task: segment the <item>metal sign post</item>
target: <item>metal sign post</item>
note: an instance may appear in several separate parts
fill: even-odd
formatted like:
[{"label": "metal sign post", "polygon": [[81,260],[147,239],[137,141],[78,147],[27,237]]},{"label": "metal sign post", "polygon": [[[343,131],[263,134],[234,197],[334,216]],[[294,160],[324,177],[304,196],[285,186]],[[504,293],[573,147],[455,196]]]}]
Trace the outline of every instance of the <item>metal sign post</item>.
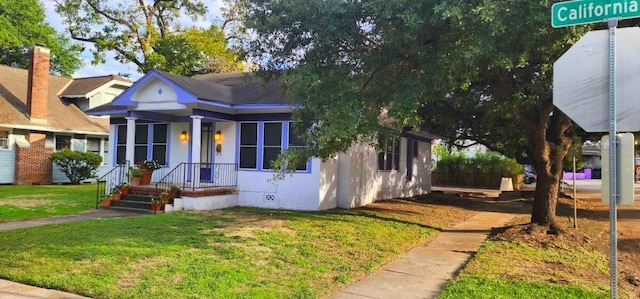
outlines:
[{"label": "metal sign post", "polygon": [[575,154],[574,152],[573,163],[573,198],[574,218],[574,228],[577,228],[577,203],[576,184],[576,159]]},{"label": "metal sign post", "polygon": [[609,35],[609,126],[609,174],[610,178],[609,183],[609,190],[610,194],[609,201],[610,243],[610,295],[612,299],[617,298],[617,205],[617,181],[616,183],[617,169],[616,161],[617,155],[617,139],[616,134],[617,132],[616,123],[616,33],[618,19],[613,19],[608,21]]},{"label": "metal sign post", "polygon": [[[608,154],[609,164],[608,183],[610,238],[610,295],[613,299],[617,298],[617,277],[618,273],[617,264],[617,205],[619,201],[618,179],[617,126],[616,97],[616,31],[619,19],[640,18],[640,9],[636,3],[632,3],[626,0],[577,0],[555,3],[552,7],[551,25],[555,28],[606,21],[608,22],[608,53],[609,63],[608,106],[608,142],[609,149]],[[555,83],[564,82],[571,76],[563,72],[567,66],[560,63],[562,56],[554,65],[554,104],[570,116],[574,112],[584,113],[584,109],[579,106],[570,106],[574,103],[563,103],[563,101],[572,100],[564,85]],[[585,121],[580,125],[588,132],[605,132],[606,128],[605,114],[602,114],[602,121],[593,122]],[[620,127],[625,131],[637,131],[639,123],[627,123],[622,116],[623,123]],[[583,57],[588,55],[593,49],[590,44],[585,42],[582,46]],[[623,73],[623,80],[631,81],[635,79],[627,73]],[[581,93],[576,100],[582,100],[586,97]],[[605,86],[603,86],[603,105],[605,101]],[[621,49],[624,57],[626,49],[624,45]],[[621,186],[625,186],[624,176],[622,176]],[[570,86],[569,91],[574,92],[575,88]],[[569,61],[576,56],[575,50],[572,58],[565,61]],[[579,122],[580,118],[576,119],[572,117],[573,121]],[[631,187],[631,198],[633,198],[633,188]],[[626,84],[625,88],[634,85]],[[626,102],[626,96],[621,99]],[[586,108],[593,109],[594,105]],[[557,65],[559,72],[555,72]],[[627,147],[623,143],[621,148]],[[598,96],[597,101],[601,100]]]}]

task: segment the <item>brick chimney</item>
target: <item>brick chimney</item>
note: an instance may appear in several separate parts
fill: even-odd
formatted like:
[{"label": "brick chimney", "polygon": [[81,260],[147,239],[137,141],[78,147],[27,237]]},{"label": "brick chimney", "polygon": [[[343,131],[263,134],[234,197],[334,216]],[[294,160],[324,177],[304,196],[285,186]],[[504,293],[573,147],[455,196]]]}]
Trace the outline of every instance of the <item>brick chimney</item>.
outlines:
[{"label": "brick chimney", "polygon": [[35,45],[30,52],[30,61],[28,73],[27,109],[27,113],[32,120],[46,120],[47,116],[49,78],[50,58],[50,49]]}]

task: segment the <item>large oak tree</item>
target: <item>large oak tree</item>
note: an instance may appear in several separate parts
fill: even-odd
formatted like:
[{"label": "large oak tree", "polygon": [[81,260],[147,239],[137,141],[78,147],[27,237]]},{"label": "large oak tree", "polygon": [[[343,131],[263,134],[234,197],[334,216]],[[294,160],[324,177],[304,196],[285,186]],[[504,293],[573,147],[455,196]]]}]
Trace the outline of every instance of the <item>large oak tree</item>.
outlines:
[{"label": "large oak tree", "polygon": [[23,68],[27,68],[29,64],[29,49],[36,44],[44,45],[51,50],[51,72],[55,74],[70,76],[82,65],[79,56],[82,49],[79,45],[71,43],[69,38],[57,33],[53,27],[46,22],[44,10],[39,0],[2,0],[0,4],[0,64],[8,65]]},{"label": "large oak tree", "polygon": [[157,0],[121,1],[83,0],[56,0],[56,10],[62,17],[73,39],[90,43],[94,46],[92,63],[96,64],[105,62],[105,53],[114,51],[116,60],[122,63],[134,63],[140,72],[145,73],[153,69],[159,69],[187,76],[204,73],[238,71],[242,69],[237,53],[228,47],[223,28],[212,26],[206,29],[192,26],[185,28],[185,23],[204,20],[207,8],[202,0]]},{"label": "large oak tree", "polygon": [[496,151],[534,165],[539,175],[531,222],[556,231],[555,214],[563,159],[571,146],[575,128],[570,119],[554,107],[552,99],[552,63],[588,30],[588,25],[554,30],[550,25],[551,1],[535,0],[440,0],[418,1],[411,0],[361,1],[323,0],[298,1],[234,0],[247,28],[255,32],[256,38],[250,43],[249,53],[266,73],[285,70],[284,76],[290,97],[302,100],[301,107],[294,115],[303,128],[314,128],[305,133],[309,147],[306,154],[326,158],[337,152],[345,150],[358,141],[372,142],[382,132],[396,132],[408,126],[421,126],[436,131],[451,139],[472,139]]}]

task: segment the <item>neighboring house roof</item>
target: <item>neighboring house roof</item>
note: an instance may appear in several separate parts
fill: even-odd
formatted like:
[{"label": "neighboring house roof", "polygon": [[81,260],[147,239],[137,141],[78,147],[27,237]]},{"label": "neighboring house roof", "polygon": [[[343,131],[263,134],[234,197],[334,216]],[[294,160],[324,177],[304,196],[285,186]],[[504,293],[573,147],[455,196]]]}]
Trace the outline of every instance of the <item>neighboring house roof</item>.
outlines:
[{"label": "neighboring house roof", "polygon": [[91,77],[79,78],[73,79],[70,85],[62,92],[60,94],[61,97],[84,97],[88,94],[97,89],[109,83],[120,84],[126,87],[131,85],[134,81],[115,75],[108,75],[106,76]]},{"label": "neighboring house roof", "polygon": [[600,145],[596,145],[598,144],[594,145],[583,145],[581,151],[583,156],[600,156],[601,154],[601,150]]},{"label": "neighboring house roof", "polygon": [[27,96],[28,70],[0,65],[0,126],[15,128],[57,132],[68,132],[85,134],[89,133],[102,134],[107,134],[109,129],[109,120],[104,118],[92,117],[85,114],[81,109],[65,100],[59,98],[58,94],[62,92],[74,79],[57,76],[49,75],[49,83],[48,108],[46,122],[40,121],[32,121],[27,114]]}]

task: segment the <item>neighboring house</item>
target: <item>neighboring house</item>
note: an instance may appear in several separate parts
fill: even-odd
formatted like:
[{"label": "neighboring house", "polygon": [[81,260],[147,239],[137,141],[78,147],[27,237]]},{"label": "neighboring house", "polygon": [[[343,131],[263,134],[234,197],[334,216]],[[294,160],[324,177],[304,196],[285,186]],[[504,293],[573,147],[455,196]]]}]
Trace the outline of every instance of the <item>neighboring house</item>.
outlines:
[{"label": "neighboring house", "polygon": [[31,50],[31,61],[29,70],[0,65],[0,184],[15,184],[22,185],[60,183],[69,182],[63,173],[48,160],[48,156],[55,151],[67,148],[74,150],[95,152],[103,157],[103,166],[98,170],[102,172],[107,169],[107,159],[109,119],[86,115],[74,102],[83,107],[101,104],[109,100],[132,84],[129,80],[114,76],[77,79],[49,75],[50,58],[48,49],[36,46]]},{"label": "neighboring house", "polygon": [[79,78],[74,79],[65,89],[60,92],[59,97],[68,101],[74,104],[84,111],[97,107],[110,102],[127,88],[133,84],[133,82],[125,78],[115,75],[108,75],[104,76]]},{"label": "neighboring house", "polygon": [[[407,131],[388,144],[385,151],[378,153],[372,146],[354,145],[347,153],[340,153],[331,162],[313,158],[298,166],[296,172],[279,181],[273,181],[274,175],[270,163],[284,149],[304,145],[292,132],[291,113],[294,105],[283,98],[281,82],[266,83],[250,74],[218,74],[200,75],[190,78],[159,71],[151,71],[135,83],[111,103],[88,111],[92,115],[110,115],[109,160],[112,166],[125,161],[139,162],[146,159],[155,159],[164,167],[154,173],[151,184],[171,182],[191,191],[183,193],[184,209],[212,209],[233,206],[245,206],[299,210],[321,210],[339,207],[350,208],[365,205],[380,199],[411,196],[431,192],[430,172],[431,140],[436,136],[424,131]],[[233,186],[233,191],[223,195],[214,195],[216,186]]]}]

